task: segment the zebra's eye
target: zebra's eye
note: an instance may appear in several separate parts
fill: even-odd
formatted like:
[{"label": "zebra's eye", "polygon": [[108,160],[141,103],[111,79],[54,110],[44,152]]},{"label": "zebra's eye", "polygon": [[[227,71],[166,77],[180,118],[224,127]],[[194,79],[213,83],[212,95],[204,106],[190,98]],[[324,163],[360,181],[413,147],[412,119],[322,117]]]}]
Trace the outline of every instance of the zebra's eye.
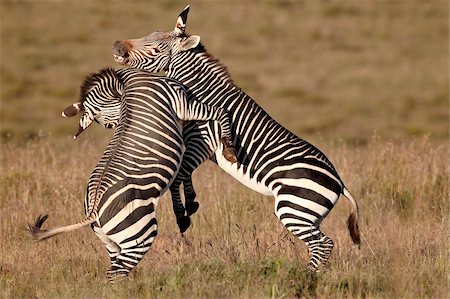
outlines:
[{"label": "zebra's eye", "polygon": [[146,52],[150,55],[155,55],[162,52],[161,51],[159,48],[155,47],[153,48],[151,48]]}]

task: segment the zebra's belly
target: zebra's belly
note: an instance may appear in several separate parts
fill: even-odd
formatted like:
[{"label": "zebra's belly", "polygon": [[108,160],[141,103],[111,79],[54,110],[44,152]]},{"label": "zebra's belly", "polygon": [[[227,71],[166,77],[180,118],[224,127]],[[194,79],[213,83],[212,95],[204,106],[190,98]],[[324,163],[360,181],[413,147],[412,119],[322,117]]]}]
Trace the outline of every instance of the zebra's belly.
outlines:
[{"label": "zebra's belly", "polygon": [[267,196],[272,196],[274,195],[271,189],[267,186],[259,182],[257,182],[256,178],[251,178],[248,172],[244,174],[244,167],[238,167],[239,162],[233,164],[225,159],[222,154],[223,148],[222,146],[219,146],[215,153],[215,157],[218,165],[226,172],[237,180],[244,185],[253,190]]}]

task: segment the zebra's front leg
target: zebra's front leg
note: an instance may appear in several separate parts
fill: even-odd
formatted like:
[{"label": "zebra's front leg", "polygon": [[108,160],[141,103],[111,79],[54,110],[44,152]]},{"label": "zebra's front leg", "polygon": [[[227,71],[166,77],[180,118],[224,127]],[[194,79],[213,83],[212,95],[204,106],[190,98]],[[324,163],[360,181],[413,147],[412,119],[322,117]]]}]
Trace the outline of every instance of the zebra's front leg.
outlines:
[{"label": "zebra's front leg", "polygon": [[197,211],[199,207],[199,203],[195,201],[196,195],[193,185],[192,180],[192,176],[191,174],[183,181],[185,200],[185,206],[188,217],[189,216],[193,215]]},{"label": "zebra's front leg", "polygon": [[[175,181],[172,185],[170,191],[174,190],[175,197],[172,197],[174,211],[177,217],[177,223],[179,217],[183,217],[186,210],[189,221],[189,224],[184,226],[179,226],[181,232],[184,232],[188,228],[191,223],[189,216],[195,213],[199,209],[199,204],[195,202],[196,194],[193,187],[192,180],[192,174],[197,167],[213,155],[219,145],[220,139],[220,130],[216,122],[201,123],[203,124],[189,122],[185,125],[183,136],[186,147],[186,151],[184,152],[182,164]],[[181,199],[179,195],[179,186],[180,182],[183,182],[185,199],[185,211],[182,205]]]},{"label": "zebra's front leg", "polygon": [[187,217],[185,214],[186,211],[181,199],[180,189],[181,181],[178,176],[174,181],[170,187],[171,196],[172,200],[173,208],[175,214],[178,227],[179,227],[180,233],[184,233],[189,227],[191,223],[189,215]]},{"label": "zebra's front leg", "polygon": [[233,138],[230,121],[231,117],[229,112],[225,109],[219,107],[211,106],[205,104],[194,100],[188,103],[188,109],[185,109],[182,114],[179,114],[180,119],[187,121],[192,120],[214,120],[219,122],[220,128],[221,136],[220,140],[223,146],[223,155],[225,159],[232,163],[238,163],[237,152],[232,142]]}]

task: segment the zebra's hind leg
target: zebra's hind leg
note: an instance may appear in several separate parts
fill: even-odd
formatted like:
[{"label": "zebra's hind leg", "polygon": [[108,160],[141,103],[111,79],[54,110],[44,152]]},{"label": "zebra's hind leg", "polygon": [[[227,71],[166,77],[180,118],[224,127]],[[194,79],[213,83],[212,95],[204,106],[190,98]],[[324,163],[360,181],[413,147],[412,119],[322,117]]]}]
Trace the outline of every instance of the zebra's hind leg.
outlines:
[{"label": "zebra's hind leg", "polygon": [[322,265],[324,266],[328,264],[329,258],[334,247],[334,243],[332,239],[325,235],[324,235],[322,239],[323,252],[322,255]]},{"label": "zebra's hind leg", "polygon": [[325,266],[327,264],[334,245],[333,241],[324,234],[320,239],[313,240],[306,243],[308,247],[310,255],[310,261],[309,259],[308,269],[313,272],[317,272],[319,265]]},{"label": "zebra's hind leg", "polygon": [[[106,275],[110,282],[118,281],[119,279],[127,276],[137,265],[149,250],[157,234],[157,221],[155,216],[154,205],[152,204],[148,206],[147,213],[136,218],[128,216],[126,219],[120,222],[121,228],[115,225],[106,233],[109,238],[120,247],[120,252],[111,263],[111,266]],[[143,211],[138,209],[137,209],[134,211]]]},{"label": "zebra's hind leg", "polygon": [[186,217],[185,213],[186,211],[181,199],[180,190],[179,191],[180,187],[182,181],[177,177],[174,181],[170,187],[170,190],[172,199],[173,209],[175,214],[178,227],[179,227],[180,233],[184,233],[189,227],[191,224],[189,213]]},{"label": "zebra's hind leg", "polygon": [[96,234],[99,239],[104,243],[109,255],[111,263],[112,264],[114,263],[117,257],[120,254],[121,248],[106,235],[100,227],[96,226],[92,226],[92,228]]},{"label": "zebra's hind leg", "polygon": [[333,241],[320,231],[319,224],[328,213],[329,209],[313,201],[313,197],[314,193],[309,192],[302,188],[293,188],[290,186],[287,188],[280,188],[275,197],[275,211],[276,215],[287,229],[295,236],[307,244],[310,256],[308,267],[311,272],[316,272],[321,264],[326,264],[333,249]]},{"label": "zebra's hind leg", "polygon": [[93,230],[102,242],[104,243],[107,250],[110,258],[111,266],[107,272],[106,276],[111,282],[116,281],[119,277],[123,277],[127,276],[129,271],[123,270],[123,266],[119,266],[120,262],[119,263],[118,258],[121,253],[121,248],[105,234],[101,228],[97,226],[93,226]]},{"label": "zebra's hind leg", "polygon": [[157,234],[156,227],[147,237],[143,242],[139,243],[135,242],[130,242],[136,244],[135,246],[127,247],[122,247],[120,254],[116,258],[111,264],[110,268],[107,272],[106,276],[110,281],[112,283],[116,282],[122,278],[126,277],[137,265],[147,252],[149,250],[152,243]]}]

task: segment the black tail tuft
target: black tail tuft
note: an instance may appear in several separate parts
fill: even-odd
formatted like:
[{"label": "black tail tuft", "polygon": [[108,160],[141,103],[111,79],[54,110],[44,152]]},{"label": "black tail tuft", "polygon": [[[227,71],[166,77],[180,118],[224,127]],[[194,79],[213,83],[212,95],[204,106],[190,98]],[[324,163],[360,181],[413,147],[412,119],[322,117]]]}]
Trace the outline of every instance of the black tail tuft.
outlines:
[{"label": "black tail tuft", "polygon": [[28,224],[28,231],[35,240],[39,239],[38,238],[39,233],[42,232],[41,227],[48,217],[47,213],[46,215],[40,215],[37,219],[34,224]]},{"label": "black tail tuft", "polygon": [[359,249],[360,247],[361,241],[360,234],[359,225],[358,225],[356,216],[353,212],[349,217],[347,221],[347,225],[351,238],[354,243],[358,245]]}]

